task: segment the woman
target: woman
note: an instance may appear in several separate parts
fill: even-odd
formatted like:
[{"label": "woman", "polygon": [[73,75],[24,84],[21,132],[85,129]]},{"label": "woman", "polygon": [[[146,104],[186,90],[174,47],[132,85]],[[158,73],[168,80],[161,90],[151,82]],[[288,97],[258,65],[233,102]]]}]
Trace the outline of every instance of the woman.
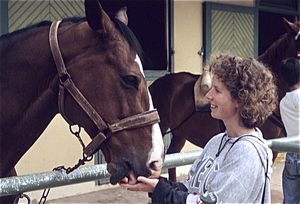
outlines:
[{"label": "woman", "polygon": [[272,74],[266,67],[252,58],[248,58],[242,59],[236,56],[229,54],[213,54],[208,65],[213,75],[213,88],[205,95],[211,102],[211,116],[224,122],[226,129],[225,133],[218,134],[207,143],[202,153],[192,166],[189,172],[189,179],[179,183],[175,183],[161,177],[157,179],[153,178],[138,177],[139,184],[133,185],[121,182],[120,185],[131,190],[138,190],[152,193],[152,203],[159,203],[270,203],[270,181],[272,157],[272,153],[266,144],[261,132],[257,127],[263,123],[276,107],[277,97],[277,91]]}]

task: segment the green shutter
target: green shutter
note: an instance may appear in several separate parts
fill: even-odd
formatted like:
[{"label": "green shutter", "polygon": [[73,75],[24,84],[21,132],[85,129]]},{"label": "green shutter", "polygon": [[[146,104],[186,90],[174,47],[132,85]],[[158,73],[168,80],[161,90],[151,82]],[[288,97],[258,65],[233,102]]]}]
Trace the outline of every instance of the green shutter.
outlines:
[{"label": "green shutter", "polygon": [[248,14],[233,12],[214,10],[212,10],[212,29],[211,27],[212,33],[211,41],[212,52],[217,51],[229,51],[242,57],[254,56],[254,14]]},{"label": "green shutter", "polygon": [[27,26],[44,20],[48,20],[52,21],[57,20],[62,20],[63,18],[75,16],[85,16],[84,4],[84,0],[69,1],[55,0],[46,0],[48,1],[34,0],[27,1],[21,0],[8,0],[8,31],[11,32],[23,28]]},{"label": "green shutter", "polygon": [[205,14],[204,17],[205,25],[204,29],[205,31],[204,42],[206,54],[206,58],[207,60],[212,52],[230,52],[234,54],[238,55],[242,57],[257,57],[257,53],[258,43],[257,38],[258,34],[257,27],[257,9],[252,7],[246,7],[206,2],[204,5],[204,10]]}]

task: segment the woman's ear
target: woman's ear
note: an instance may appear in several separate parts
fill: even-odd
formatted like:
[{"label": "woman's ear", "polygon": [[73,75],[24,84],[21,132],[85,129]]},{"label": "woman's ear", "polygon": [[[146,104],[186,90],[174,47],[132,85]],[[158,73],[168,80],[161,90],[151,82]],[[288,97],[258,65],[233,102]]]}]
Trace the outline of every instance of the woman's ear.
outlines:
[{"label": "woman's ear", "polygon": [[241,106],[241,102],[237,100],[236,103],[236,107],[238,110]]}]

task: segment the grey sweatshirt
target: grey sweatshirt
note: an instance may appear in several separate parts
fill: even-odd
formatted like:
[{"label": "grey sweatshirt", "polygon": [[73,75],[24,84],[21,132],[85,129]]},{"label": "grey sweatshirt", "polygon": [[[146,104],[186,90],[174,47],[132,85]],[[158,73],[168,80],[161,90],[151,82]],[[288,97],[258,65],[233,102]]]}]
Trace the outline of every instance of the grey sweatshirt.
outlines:
[{"label": "grey sweatshirt", "polygon": [[272,171],[272,153],[262,136],[261,131],[256,127],[256,132],[250,135],[244,135],[238,138],[232,138],[228,137],[226,132],[217,135],[208,142],[199,158],[193,164],[189,172],[189,179],[182,182],[188,190],[188,195],[186,199],[186,203],[199,203],[199,199],[200,195],[209,195],[210,199],[214,200],[218,203],[271,203],[270,184],[270,178]]}]

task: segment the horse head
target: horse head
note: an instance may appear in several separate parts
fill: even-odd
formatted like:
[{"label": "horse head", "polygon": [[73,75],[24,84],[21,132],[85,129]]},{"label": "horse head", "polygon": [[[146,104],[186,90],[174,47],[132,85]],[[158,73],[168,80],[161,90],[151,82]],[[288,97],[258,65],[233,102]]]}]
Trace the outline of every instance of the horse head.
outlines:
[{"label": "horse head", "polygon": [[[93,146],[87,154],[91,154],[100,148],[104,154],[107,165],[107,169],[111,175],[110,182],[115,184],[125,177],[129,177],[129,182],[136,183],[136,177],[141,175],[146,176],[160,172],[163,163],[164,149],[161,133],[158,124],[144,122],[150,117],[144,117],[143,113],[154,109],[143,71],[138,44],[135,38],[127,27],[128,19],[125,8],[121,10],[111,19],[103,10],[100,3],[95,0],[85,0],[86,21],[73,25],[62,23],[57,32],[57,36],[62,55],[68,74],[64,73],[60,76],[60,82],[64,84],[68,80],[74,84],[84,99],[93,108],[88,111],[74,99],[78,94],[70,94],[70,90],[60,93],[60,95],[64,95],[63,108],[59,107],[62,114],[70,124],[77,124],[85,129],[93,140],[88,147]],[[133,121],[142,120],[142,124],[132,125]],[[135,119],[130,116],[138,115]]]}]

